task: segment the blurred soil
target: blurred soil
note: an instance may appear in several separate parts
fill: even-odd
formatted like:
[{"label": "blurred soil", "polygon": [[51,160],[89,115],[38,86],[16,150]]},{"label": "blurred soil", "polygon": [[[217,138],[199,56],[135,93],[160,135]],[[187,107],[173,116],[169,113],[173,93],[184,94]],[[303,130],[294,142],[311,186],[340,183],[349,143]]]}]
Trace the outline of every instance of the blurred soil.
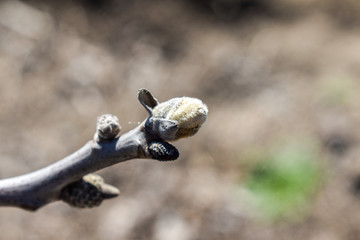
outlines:
[{"label": "blurred soil", "polygon": [[[34,213],[12,208],[0,208],[0,225],[1,239],[87,239],[226,240],[239,239],[256,240],[271,239],[348,240],[360,238],[360,163],[359,159],[360,115],[360,31],[360,3],[355,0],[336,1],[332,0],[198,0],[194,1],[142,0],[12,1],[0,1],[0,136],[0,178],[7,178],[32,171],[52,163],[76,150],[92,137],[97,116],[108,112],[119,117],[124,132],[129,130],[146,117],[146,113],[137,100],[137,89],[146,87],[161,101],[184,95],[202,99],[210,109],[207,121],[196,136],[173,143],[180,149],[180,157],[176,162],[163,163],[147,160],[133,160],[98,172],[110,183],[122,189],[118,198],[104,202],[100,207],[88,210],[73,209],[61,202],[51,204]],[[295,221],[286,220],[264,221],[242,196],[246,192],[241,184],[247,173],[249,151],[263,152],[275,145],[279,146],[295,140],[314,143],[316,159],[324,175],[303,216]]]}]

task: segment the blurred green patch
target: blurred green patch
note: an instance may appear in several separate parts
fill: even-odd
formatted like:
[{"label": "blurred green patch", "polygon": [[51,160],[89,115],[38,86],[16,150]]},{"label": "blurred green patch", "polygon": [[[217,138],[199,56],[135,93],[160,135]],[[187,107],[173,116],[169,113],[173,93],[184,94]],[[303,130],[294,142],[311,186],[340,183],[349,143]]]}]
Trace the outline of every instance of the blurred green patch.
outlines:
[{"label": "blurred green patch", "polygon": [[334,106],[344,106],[348,105],[352,101],[354,94],[354,87],[355,87],[353,82],[347,78],[343,77],[332,77],[322,80],[319,86],[319,90],[318,92],[320,101],[325,104],[327,105]]},{"label": "blurred green patch", "polygon": [[245,188],[250,192],[251,198],[251,203],[267,218],[273,220],[277,220],[284,217],[289,218],[305,216],[308,203],[318,184],[321,176],[317,162],[317,151],[316,147],[297,143],[289,143],[280,148],[273,148],[261,155],[255,155],[258,159],[247,159],[256,163],[250,167],[249,175],[245,181]]}]

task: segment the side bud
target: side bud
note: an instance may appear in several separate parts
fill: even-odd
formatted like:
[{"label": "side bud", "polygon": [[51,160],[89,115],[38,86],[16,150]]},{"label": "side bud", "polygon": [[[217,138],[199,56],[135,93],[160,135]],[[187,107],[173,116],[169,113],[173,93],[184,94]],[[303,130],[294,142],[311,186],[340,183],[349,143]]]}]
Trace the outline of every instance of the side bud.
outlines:
[{"label": "side bud", "polygon": [[97,131],[95,137],[96,141],[107,140],[111,140],[117,137],[121,130],[121,125],[120,127],[119,119],[115,116],[111,114],[105,114],[98,117],[96,127]]},{"label": "side bud", "polygon": [[153,141],[149,146],[149,151],[153,159],[156,159],[160,161],[170,161],[175,160],[179,157],[179,153],[177,149],[172,145],[166,142]]},{"label": "side bud", "polygon": [[115,197],[119,195],[119,190],[113,186],[109,185],[104,182],[103,178],[98,175],[94,174],[88,174],[81,179],[64,187],[61,193],[60,198],[71,206],[79,208],[90,208],[98,206],[102,203],[103,200]]}]

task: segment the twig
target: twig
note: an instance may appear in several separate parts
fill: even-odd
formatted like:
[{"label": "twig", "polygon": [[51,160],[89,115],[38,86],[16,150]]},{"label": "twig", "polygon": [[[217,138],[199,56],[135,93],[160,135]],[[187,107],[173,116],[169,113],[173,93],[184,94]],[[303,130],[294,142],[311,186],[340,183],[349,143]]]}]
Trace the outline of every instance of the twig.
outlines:
[{"label": "twig", "polygon": [[167,142],[182,137],[190,136],[196,133],[206,118],[208,109],[200,100],[192,98],[175,98],[161,104],[145,89],[141,89],[138,94],[139,100],[149,113],[149,117],[142,123],[132,130],[118,137],[121,128],[116,116],[108,114],[98,118],[97,129],[94,138],[74,153],[53,164],[36,171],[16,177],[0,180],[0,206],[11,206],[31,210],[35,210],[51,202],[62,200],[75,207],[92,207],[100,205],[104,199],[115,197],[120,193],[118,189],[105,183],[101,177],[91,173],[101,169],[127,160],[139,158],[155,159],[161,161],[176,160],[179,154],[176,148]]}]

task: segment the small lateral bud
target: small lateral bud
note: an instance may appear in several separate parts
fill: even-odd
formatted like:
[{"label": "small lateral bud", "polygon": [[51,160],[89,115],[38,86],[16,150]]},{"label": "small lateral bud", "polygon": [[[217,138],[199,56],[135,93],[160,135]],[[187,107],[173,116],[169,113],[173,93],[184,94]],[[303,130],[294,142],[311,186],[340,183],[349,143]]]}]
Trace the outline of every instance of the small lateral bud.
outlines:
[{"label": "small lateral bud", "polygon": [[97,122],[96,129],[97,127],[97,133],[100,138],[101,139],[105,140],[109,140],[113,139],[118,135],[121,130],[121,127],[119,123],[119,119],[115,116],[111,114],[105,114],[98,117]]},{"label": "small lateral bud", "polygon": [[160,161],[168,161],[175,160],[179,157],[179,153],[177,149],[172,145],[166,142],[155,141],[151,143],[149,147],[149,151],[153,159],[156,159]]},{"label": "small lateral bud", "polygon": [[83,208],[90,208],[95,207],[100,205],[104,199],[107,199],[115,197],[119,195],[119,190],[111,185],[106,184],[101,176],[94,174],[89,174],[84,176],[81,180],[77,181],[66,186],[61,192],[61,199],[65,202],[74,207]]}]

